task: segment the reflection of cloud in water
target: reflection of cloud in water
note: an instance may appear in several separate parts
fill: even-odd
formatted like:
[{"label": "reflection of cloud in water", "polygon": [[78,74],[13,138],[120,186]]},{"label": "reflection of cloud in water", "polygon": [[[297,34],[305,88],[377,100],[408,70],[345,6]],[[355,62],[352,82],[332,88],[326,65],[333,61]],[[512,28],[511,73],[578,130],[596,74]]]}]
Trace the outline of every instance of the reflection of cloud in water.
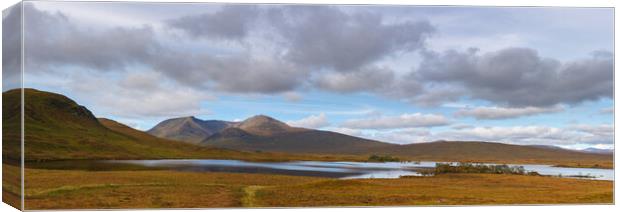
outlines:
[{"label": "reflection of cloud in water", "polygon": [[[167,168],[185,171],[212,172],[264,173],[304,176],[315,176],[348,179],[387,178],[398,178],[402,176],[420,176],[417,170],[424,168],[430,168],[435,167],[436,162],[427,161],[417,162],[393,162],[377,163],[355,162],[332,162],[310,161],[278,162],[251,162],[235,160],[196,160],[189,159],[185,160],[126,160],[104,161],[107,163],[118,163],[131,164],[157,168]],[[596,177],[597,180],[614,180],[613,169],[566,168],[564,167],[554,167],[547,165],[536,165],[508,164],[511,166],[522,166],[528,171],[535,171],[543,175],[562,176],[588,175]]]}]

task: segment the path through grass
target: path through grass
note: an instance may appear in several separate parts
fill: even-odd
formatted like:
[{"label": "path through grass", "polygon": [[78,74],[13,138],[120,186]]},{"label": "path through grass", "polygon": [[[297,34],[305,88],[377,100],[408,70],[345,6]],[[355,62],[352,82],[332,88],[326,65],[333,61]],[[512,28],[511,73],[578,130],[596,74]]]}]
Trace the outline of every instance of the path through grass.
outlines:
[{"label": "path through grass", "polygon": [[244,196],[243,196],[241,201],[243,207],[257,207],[259,206],[256,201],[256,192],[261,189],[265,187],[266,186],[258,186],[252,185],[254,186],[248,186],[243,188],[243,192]]}]

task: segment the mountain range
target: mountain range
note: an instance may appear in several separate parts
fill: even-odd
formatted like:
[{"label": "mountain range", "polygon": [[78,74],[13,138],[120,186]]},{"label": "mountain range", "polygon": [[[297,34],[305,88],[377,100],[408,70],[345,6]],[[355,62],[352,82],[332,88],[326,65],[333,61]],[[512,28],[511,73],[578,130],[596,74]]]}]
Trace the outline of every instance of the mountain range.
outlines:
[{"label": "mountain range", "polygon": [[[276,119],[263,115],[257,115],[240,122],[230,122],[213,120],[205,121],[192,117],[179,118],[166,120],[147,131],[151,134],[157,136],[164,134],[163,138],[179,140],[191,143],[220,148],[250,151],[285,152],[292,153],[337,154],[350,154],[367,153],[369,149],[382,148],[392,146],[392,144],[385,143],[342,134],[334,132],[292,127]],[[177,139],[190,134],[195,136],[190,140]],[[210,127],[199,123],[208,123],[220,123],[211,125],[216,127]],[[191,128],[186,126],[204,126],[200,128],[195,127]],[[203,131],[195,132],[199,129]],[[202,134],[202,138],[197,136]]]},{"label": "mountain range", "polygon": [[[193,117],[174,118],[162,122],[145,133],[109,119],[97,118],[85,107],[63,95],[32,89],[24,89],[25,156],[27,160],[96,159],[143,159],[166,158],[196,158],[270,160],[280,158],[311,160],[339,160],[334,155],[339,157],[364,158],[374,154],[391,155],[414,160],[513,162],[565,163],[575,164],[592,163],[613,164],[613,155],[588,153],[557,148],[515,145],[487,142],[446,141],[401,145],[388,143],[351,136],[329,131],[293,127],[273,118],[263,115],[254,116],[240,122],[234,122],[215,120],[203,120]],[[19,89],[3,92],[3,157],[9,159],[19,159],[19,124],[14,124],[19,118]]]},{"label": "mountain range", "polygon": [[[222,128],[209,128],[210,135],[202,137],[202,141],[196,144],[213,147],[249,151],[325,154],[350,154],[357,155],[380,154],[391,155],[419,160],[470,161],[536,161],[545,162],[561,160],[597,161],[603,158],[609,159],[611,155],[592,154],[592,152],[576,151],[548,145],[515,145],[499,143],[474,141],[441,141],[401,145],[388,143],[356,137],[328,131],[291,127],[285,123],[264,115],[257,115],[240,122],[232,122],[218,121],[229,126]],[[159,128],[172,129],[183,129],[183,127],[169,125],[173,123],[183,123],[166,120],[157,125],[148,132],[159,131]],[[203,122],[219,122],[213,120],[205,121],[192,117],[185,117],[186,121]],[[168,131],[169,138],[175,138],[179,134],[186,134],[181,131]]]}]

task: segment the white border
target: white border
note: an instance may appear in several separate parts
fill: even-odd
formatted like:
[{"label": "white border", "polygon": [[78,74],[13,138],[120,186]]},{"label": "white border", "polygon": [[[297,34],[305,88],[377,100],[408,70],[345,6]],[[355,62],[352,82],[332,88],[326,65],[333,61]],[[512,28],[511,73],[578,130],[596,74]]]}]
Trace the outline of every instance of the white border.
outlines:
[{"label": "white border", "polygon": [[[129,0],[133,2],[219,2],[242,3],[304,3],[327,4],[389,4],[412,5],[462,5],[485,6],[558,6],[581,7],[616,7],[617,3],[613,0],[313,0],[220,0],[216,1],[194,0],[157,0],[141,1]],[[617,211],[620,207],[616,206],[602,205],[593,206],[575,205],[562,205],[558,206],[482,206],[438,207],[423,207],[373,208],[322,208],[276,209],[249,209],[253,211],[272,211],[276,212],[303,211],[319,211],[326,212],[343,211],[347,212],[368,211],[373,211],[408,212],[413,210],[420,211],[436,211],[441,212],[448,211],[481,212],[490,212],[505,211],[509,212],[534,211],[559,211],[566,212],[577,211],[581,212],[588,211]],[[193,209],[189,210],[143,210],[146,211],[167,211],[171,212],[192,211],[218,211],[241,212],[247,212],[248,209]],[[4,9],[19,2],[16,0],[0,0],[0,9]],[[0,211],[16,211],[15,209],[1,202],[0,207]],[[617,186],[614,192],[616,204],[619,204],[617,192],[618,192]],[[619,88],[615,83],[614,90],[614,100]],[[618,17],[615,17],[614,24],[616,27],[618,23]],[[614,82],[618,82],[617,80],[618,76],[614,74]],[[620,137],[616,132],[614,135],[615,139]],[[618,164],[619,159],[615,157],[615,164]],[[99,210],[82,210],[85,211],[101,211]],[[613,64],[618,64],[616,58]],[[96,1],[94,0],[82,0],[85,1]],[[616,40],[618,35],[614,34]],[[613,52],[616,52],[616,45]],[[112,1],[120,1],[118,0],[109,0]],[[618,111],[617,107],[614,111]]]}]

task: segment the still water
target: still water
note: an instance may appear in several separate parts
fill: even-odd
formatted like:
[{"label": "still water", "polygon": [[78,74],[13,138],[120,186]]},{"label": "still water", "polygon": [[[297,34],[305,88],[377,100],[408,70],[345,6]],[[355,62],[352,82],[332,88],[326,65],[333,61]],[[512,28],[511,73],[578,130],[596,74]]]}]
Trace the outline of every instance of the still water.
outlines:
[{"label": "still water", "polygon": [[[419,175],[418,171],[421,170],[435,167],[436,162],[427,161],[419,162],[392,162],[378,163],[356,162],[333,162],[311,161],[277,162],[251,162],[235,160],[222,160],[176,159],[174,160],[116,160],[98,161],[98,163],[113,164],[124,164],[135,165],[149,168],[204,172],[226,172],[249,173],[263,173],[280,174],[304,176],[315,176],[348,179],[375,178],[397,178],[408,175]],[[511,166],[523,166],[525,170],[538,172],[539,174],[566,177],[587,175],[593,177],[585,179],[602,180],[614,180],[614,173],[613,169],[569,168],[546,165],[518,164],[507,164]]]}]

